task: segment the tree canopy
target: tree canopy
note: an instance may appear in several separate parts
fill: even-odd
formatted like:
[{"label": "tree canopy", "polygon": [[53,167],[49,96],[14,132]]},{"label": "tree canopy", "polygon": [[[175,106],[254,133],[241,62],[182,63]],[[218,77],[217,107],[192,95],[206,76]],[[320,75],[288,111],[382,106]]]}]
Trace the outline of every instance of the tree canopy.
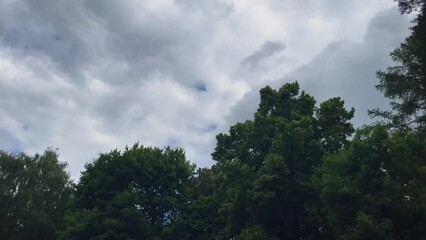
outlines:
[{"label": "tree canopy", "polygon": [[115,150],[105,153],[86,165],[77,184],[72,183],[66,171],[66,163],[60,162],[58,153],[51,149],[33,156],[0,152],[0,239],[22,240],[31,239],[73,239],[222,240],[286,240],[341,239],[350,240],[373,239],[426,239],[426,45],[425,0],[398,0],[402,13],[418,11],[411,34],[391,55],[395,65],[377,73],[379,83],[376,88],[391,100],[391,111],[371,110],[370,115],[383,118],[377,123],[354,130],[351,122],[355,109],[346,109],[343,98],[335,97],[318,104],[312,95],[300,90],[298,82],[286,83],[277,90],[267,86],[260,90],[260,103],[252,119],[232,125],[228,132],[216,135],[216,144],[212,157],[215,162],[211,167],[198,169],[186,159],[184,149],[149,147],[136,144],[121,151]]},{"label": "tree canopy", "polygon": [[399,1],[400,5],[404,9],[412,9],[416,7],[421,10],[414,21],[415,25],[411,28],[413,33],[397,48],[390,54],[392,58],[397,65],[388,67],[386,71],[378,71],[377,75],[380,81],[376,88],[385,94],[384,95],[392,100],[391,105],[393,111],[383,111],[376,109],[370,111],[370,115],[381,117],[388,120],[388,125],[392,127],[408,127],[425,128],[426,122],[426,18],[426,9],[424,6],[424,1]]},{"label": "tree canopy", "polygon": [[181,239],[171,231],[183,209],[189,204],[189,189],[194,167],[186,160],[183,150],[167,148],[163,149],[140,146],[137,144],[123,152],[115,150],[105,154],[101,154],[94,162],[87,164],[78,184],[77,184],[72,206],[66,214],[65,219],[67,226],[61,235],[63,239]]},{"label": "tree canopy", "polygon": [[324,219],[320,217],[319,201],[312,184],[312,177],[315,167],[320,165],[325,154],[336,152],[348,143],[347,137],[351,135],[354,129],[348,121],[353,117],[354,110],[347,111],[344,107],[344,102],[339,98],[332,98],[322,103],[317,110],[314,98],[304,92],[300,92],[298,82],[283,85],[278,91],[266,86],[260,92],[261,100],[257,111],[254,115],[254,119],[232,126],[228,134],[218,134],[217,139],[217,147],[212,155],[221,171],[219,175],[220,183],[217,189],[223,193],[220,211],[227,217],[227,238],[246,236],[250,233],[263,234],[280,239],[315,239],[326,238],[327,234]]},{"label": "tree canopy", "polygon": [[62,227],[62,220],[65,207],[71,192],[71,183],[68,175],[65,170],[66,164],[58,161],[58,155],[55,150],[49,149],[41,155],[37,154],[33,156],[29,156],[24,154],[11,154],[0,151],[0,239],[56,239],[56,231]]},{"label": "tree canopy", "polygon": [[395,132],[389,132],[384,126],[367,127],[358,130],[349,148],[341,151],[335,155],[329,155],[325,160],[321,170],[322,175],[320,196],[324,204],[324,210],[328,221],[338,237],[342,239],[422,239],[426,238],[426,143],[413,133]]},{"label": "tree canopy", "polygon": [[399,6],[402,13],[409,13],[413,11],[422,9],[424,7],[425,3],[425,1],[423,0],[394,0],[397,1]]}]

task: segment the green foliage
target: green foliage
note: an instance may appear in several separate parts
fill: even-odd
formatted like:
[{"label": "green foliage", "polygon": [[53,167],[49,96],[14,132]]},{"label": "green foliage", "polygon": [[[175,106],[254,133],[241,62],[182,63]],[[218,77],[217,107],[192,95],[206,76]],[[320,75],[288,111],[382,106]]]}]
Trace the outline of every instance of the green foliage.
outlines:
[{"label": "green foliage", "polygon": [[186,208],[182,210],[180,217],[174,225],[172,231],[175,238],[166,238],[169,239],[179,239],[202,240],[218,240],[225,239],[224,234],[225,223],[224,219],[220,217],[218,211],[220,203],[220,199],[215,192],[215,187],[217,186],[216,177],[216,169],[214,168],[210,169],[204,168],[196,171],[193,181],[190,184],[191,188],[190,203]]},{"label": "green foliage", "polygon": [[340,97],[336,97],[321,103],[320,107],[317,112],[318,128],[319,134],[323,142],[324,148],[328,153],[335,153],[343,147],[349,143],[347,136],[351,135],[354,131],[354,129],[349,121],[354,117],[355,110],[353,108],[348,112],[344,107],[344,101]]},{"label": "green foliage", "polygon": [[0,239],[56,239],[56,231],[61,227],[62,221],[62,217],[71,189],[71,183],[68,175],[65,171],[66,164],[58,162],[58,154],[49,148],[43,155],[28,156],[22,153],[17,155],[0,152]]},{"label": "green foliage", "polygon": [[65,217],[68,226],[61,234],[62,239],[180,239],[179,234],[172,231],[182,212],[190,202],[189,196],[194,167],[186,160],[182,149],[170,149],[146,148],[137,144],[123,152],[116,150],[106,154],[102,154],[93,163],[87,164],[78,184],[71,209],[67,213]]},{"label": "green foliage", "polygon": [[[326,238],[326,224],[319,211],[320,202],[313,186],[312,179],[315,167],[320,165],[325,153],[332,153],[337,151],[347,144],[346,138],[354,131],[352,125],[348,122],[353,116],[354,110],[348,111],[344,110],[344,102],[339,98],[333,98],[321,104],[319,109],[315,108],[315,99],[303,91],[299,93],[299,85],[295,83],[283,85],[278,91],[267,87],[260,91],[261,102],[253,120],[237,124],[230,128],[229,134],[218,134],[217,139],[217,144],[212,158],[218,162],[214,166],[219,169],[217,191],[221,193],[220,215],[226,217],[226,238],[246,236],[250,233],[263,234],[280,239],[315,239]],[[262,232],[258,229],[262,225]],[[250,239],[246,237],[241,239]]]},{"label": "green foliage", "polygon": [[342,239],[422,239],[426,237],[426,175],[423,170],[426,166],[426,144],[415,133],[389,132],[382,126],[359,129],[349,149],[343,150],[336,155],[331,155],[327,157],[322,167],[322,189],[320,194],[328,220],[338,236]]},{"label": "green foliage", "polygon": [[424,1],[419,1],[419,3],[409,3],[405,1],[400,1],[400,4],[408,4],[407,6],[419,7],[421,10],[416,19],[414,20],[415,24],[412,28],[412,33],[402,44],[391,53],[391,57],[397,66],[388,67],[386,71],[378,71],[377,75],[380,81],[376,87],[388,98],[392,99],[391,106],[393,111],[383,111],[379,109],[374,109],[369,112],[370,116],[380,117],[388,121],[389,127],[425,129],[426,123],[426,18],[426,9],[424,6]]},{"label": "green foliage", "polygon": [[241,231],[241,233],[235,238],[238,240],[276,240],[279,238],[273,237],[269,237],[265,230],[265,229],[258,225],[251,225]]},{"label": "green foliage", "polygon": [[413,11],[421,9],[425,4],[425,0],[395,0],[393,1],[397,1],[399,6],[402,13],[409,13]]}]

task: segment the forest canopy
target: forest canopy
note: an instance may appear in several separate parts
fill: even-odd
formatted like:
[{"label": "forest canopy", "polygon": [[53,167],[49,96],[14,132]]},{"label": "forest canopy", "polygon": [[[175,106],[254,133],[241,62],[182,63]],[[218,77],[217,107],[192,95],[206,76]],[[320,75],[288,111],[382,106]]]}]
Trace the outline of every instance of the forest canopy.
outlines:
[{"label": "forest canopy", "polygon": [[145,239],[149,240],[170,239],[212,240],[235,239],[239,240],[334,239],[426,239],[426,8],[423,0],[399,1],[401,13],[417,12],[409,35],[390,55],[395,64],[377,72],[377,89],[391,100],[390,110],[372,109],[369,113],[377,122],[355,129],[351,123],[356,109],[346,107],[343,98],[335,97],[318,103],[312,95],[300,89],[299,82],[286,83],[276,90],[267,85],[259,91],[260,102],[251,120],[236,123],[230,127],[228,132],[218,134],[212,156],[214,163],[211,167],[198,168],[187,160],[184,149],[167,147],[163,148],[144,146],[138,143],[124,149],[103,153],[85,166],[77,183],[71,181],[65,163],[60,161],[58,150],[48,149],[42,154],[11,153],[0,151],[0,239],[22,240],[29,239]]}]

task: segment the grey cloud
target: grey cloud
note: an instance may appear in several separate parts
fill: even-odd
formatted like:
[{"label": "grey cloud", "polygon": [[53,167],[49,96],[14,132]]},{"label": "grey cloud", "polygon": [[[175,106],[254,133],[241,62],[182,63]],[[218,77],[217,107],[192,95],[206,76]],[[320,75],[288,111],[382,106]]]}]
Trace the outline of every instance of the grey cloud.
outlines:
[{"label": "grey cloud", "polygon": [[311,63],[292,74],[292,78],[299,79],[305,88],[315,94],[321,101],[334,96],[342,96],[346,101],[347,107],[355,107],[356,111],[356,116],[354,120],[355,125],[359,126],[372,121],[367,115],[367,110],[376,107],[388,108],[388,100],[383,97],[383,94],[376,90],[375,85],[379,82],[376,78],[376,71],[383,69],[392,64],[389,53],[400,44],[409,33],[409,18],[405,16],[401,16],[396,8],[392,8],[386,11],[379,12],[369,23],[366,34],[360,44],[342,41],[330,45],[316,58]]},{"label": "grey cloud", "polygon": [[174,2],[180,7],[184,10],[188,12],[199,11],[203,13],[203,14],[207,14],[213,17],[227,17],[235,11],[233,3],[227,3],[226,1],[218,0],[220,1],[200,0],[175,0]]},{"label": "grey cloud", "polygon": [[372,49],[368,49],[373,51],[377,48],[391,48],[392,50],[398,46],[403,40],[403,37],[409,35],[409,26],[412,26],[409,22],[410,18],[405,15],[401,16],[399,12],[396,7],[395,7],[388,11],[382,11],[377,14],[369,23],[366,34],[364,38],[364,41],[372,43],[371,44]]},{"label": "grey cloud", "polygon": [[20,144],[18,140],[14,139],[14,137],[7,132],[2,130],[0,130],[0,136],[1,134],[2,138],[0,138],[0,147],[1,145],[3,149],[10,149],[11,152],[17,152],[22,151]]},{"label": "grey cloud", "polygon": [[205,84],[203,83],[196,83],[193,87],[199,92],[206,92],[207,90],[207,88]]},{"label": "grey cloud", "polygon": [[266,58],[270,57],[275,54],[281,52],[285,49],[285,45],[281,42],[275,41],[266,41],[260,46],[258,50],[257,50],[252,54],[248,56],[242,61],[242,65],[251,69],[253,69],[257,67],[261,61],[265,60]]},{"label": "grey cloud", "polygon": [[[312,41],[312,29],[304,27],[321,12],[316,6],[329,0],[314,1],[307,5],[295,0],[279,1],[275,0],[259,1],[255,7],[250,1],[212,0],[121,1],[107,0],[24,0],[20,1],[0,0],[0,135],[0,148],[8,150],[19,149],[29,153],[40,152],[47,147],[58,147],[63,160],[68,161],[74,178],[78,176],[84,162],[90,161],[98,153],[139,141],[145,145],[163,146],[167,144],[179,145],[185,148],[190,159],[201,166],[208,166],[216,135],[227,122],[231,124],[251,117],[257,106],[258,88],[271,79],[286,78],[270,83],[276,87],[286,81],[300,80],[303,88],[312,88],[313,93],[323,98],[348,92],[336,78],[353,82],[358,78],[373,77],[361,74],[343,78],[348,72],[365,68],[374,76],[374,71],[387,64],[387,54],[405,32],[386,26],[395,16],[381,22],[386,16],[379,16],[360,45],[347,42],[336,43],[323,51],[323,55],[293,73],[285,75],[283,69],[292,69],[311,59],[310,53],[336,38],[332,33],[317,42]],[[271,24],[271,29],[289,26],[285,34],[262,31],[265,24]],[[228,121],[224,117],[247,89],[253,89],[234,107]],[[288,47],[285,58],[282,53],[285,47],[283,41]],[[384,8],[380,4],[369,12]],[[351,17],[338,20],[352,22]],[[370,69],[365,67],[376,58]],[[358,9],[350,9],[357,15]]]},{"label": "grey cloud", "polygon": [[[125,116],[128,106],[137,99],[139,92],[135,90],[144,81],[149,81],[151,75],[158,73],[165,76],[172,76],[173,80],[195,91],[206,91],[206,82],[215,80],[206,74],[204,66],[199,64],[203,62],[203,52],[207,45],[215,27],[215,18],[223,18],[225,15],[214,15],[212,10],[230,14],[230,5],[220,1],[176,1],[180,7],[184,5],[187,10],[198,8],[198,12],[207,13],[207,16],[191,16],[189,12],[180,12],[170,5],[171,16],[165,16],[133,5],[138,3],[123,1],[55,1],[27,0],[7,7],[1,12],[8,23],[6,31],[0,38],[1,45],[12,50],[16,57],[24,59],[28,56],[39,58],[46,56],[58,67],[56,71],[70,75],[71,84],[85,88],[87,83],[87,74],[115,87],[114,91],[107,94],[95,104],[95,112],[107,121],[115,123]],[[112,110],[111,106],[117,107]]]},{"label": "grey cloud", "polygon": [[[169,16],[160,15],[135,2],[123,1],[50,1],[28,0],[9,5],[0,11],[8,24],[0,39],[1,46],[12,49],[23,58],[29,55],[37,56],[46,55],[58,66],[59,70],[70,75],[75,83],[80,85],[84,84],[85,75],[83,73],[88,71],[102,79],[116,85],[138,84],[139,80],[145,78],[153,72],[161,72],[173,76],[178,81],[188,86],[194,85],[198,81],[203,81],[206,77],[203,69],[189,66],[197,66],[202,60],[200,54],[207,45],[215,24],[215,18],[223,18],[223,16],[209,14],[209,19],[201,15],[193,15],[187,12],[179,12],[173,5],[161,11],[170,11]],[[212,8],[204,7],[200,9],[201,13],[218,9],[228,9],[228,4],[212,1]],[[190,1],[177,1],[181,4],[187,4],[188,8],[195,4]],[[123,67],[118,72],[114,71],[117,65]]]},{"label": "grey cloud", "polygon": [[[215,129],[208,124],[216,122],[220,115],[218,106],[227,107],[220,93],[214,88],[215,81],[205,60],[205,53],[209,48],[218,24],[232,13],[232,6],[224,1],[206,1],[200,4],[189,1],[179,1],[179,5],[171,4],[163,6],[150,5],[143,1],[50,1],[40,0],[0,1],[0,70],[0,94],[5,101],[0,101],[0,116],[11,121],[0,123],[0,132],[5,132],[0,139],[0,148],[12,150],[18,148],[30,153],[40,151],[49,146],[60,148],[61,153],[69,163],[72,174],[76,177],[84,162],[90,160],[96,153],[140,140],[145,144],[164,145],[175,139],[184,147],[191,147],[196,143],[201,148],[190,151],[195,162],[203,162],[209,156],[204,153],[206,144],[210,146],[210,136]],[[216,107],[211,101],[218,102]]]},{"label": "grey cloud", "polygon": [[[372,121],[367,115],[367,110],[372,108],[379,107],[387,108],[389,102],[384,98],[382,94],[374,88],[377,83],[376,76],[376,71],[392,64],[389,53],[402,42],[409,32],[408,28],[410,19],[405,16],[401,16],[396,8],[393,8],[388,10],[380,12],[371,20],[368,26],[367,31],[361,43],[356,43],[348,41],[342,41],[331,43],[317,56],[307,64],[293,71],[283,78],[268,83],[273,87],[278,88],[286,82],[291,82],[298,81],[302,89],[315,96],[319,103],[331,97],[340,96],[344,99],[347,107],[354,107],[356,110],[356,115],[353,122],[357,126],[368,123]],[[250,92],[248,92],[240,102],[236,104],[227,119],[226,128],[238,122],[252,118],[259,102],[259,96],[258,92],[260,87],[256,87]]]},{"label": "grey cloud", "polygon": [[0,40],[3,47],[12,49],[17,56],[24,58],[28,56],[40,56],[47,55],[64,70],[68,70],[67,72],[73,74],[77,72],[71,70],[87,63],[88,53],[90,49],[86,48],[80,37],[77,37],[77,33],[83,29],[83,25],[87,25],[86,19],[82,17],[84,13],[77,2],[54,1],[56,2],[36,1],[20,1],[12,2],[0,10],[3,17],[7,24]]}]

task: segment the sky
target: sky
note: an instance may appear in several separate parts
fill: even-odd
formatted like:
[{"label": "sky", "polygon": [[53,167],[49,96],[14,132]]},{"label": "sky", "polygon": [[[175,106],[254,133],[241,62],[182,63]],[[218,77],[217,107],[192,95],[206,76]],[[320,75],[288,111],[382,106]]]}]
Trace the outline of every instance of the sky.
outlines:
[{"label": "sky", "polygon": [[354,107],[356,111],[353,122],[356,127],[373,122],[367,115],[367,109],[378,107],[387,108],[388,101],[373,86],[378,83],[375,72],[393,64],[388,54],[408,36],[411,16],[401,15],[393,0],[163,0],[148,1],[127,0],[0,0],[0,149],[10,152],[41,153],[49,147],[58,149],[60,160],[68,163],[68,170],[74,180],[78,178],[86,163],[93,161],[99,153],[130,146],[137,142],[145,146],[168,146],[185,148],[187,159],[201,167],[209,167],[213,162],[210,155],[214,149],[216,136],[238,122],[252,118],[259,102],[258,90],[267,85],[278,88],[284,83],[298,81],[302,89],[315,97],[318,103],[331,97],[342,96],[347,107]]}]

